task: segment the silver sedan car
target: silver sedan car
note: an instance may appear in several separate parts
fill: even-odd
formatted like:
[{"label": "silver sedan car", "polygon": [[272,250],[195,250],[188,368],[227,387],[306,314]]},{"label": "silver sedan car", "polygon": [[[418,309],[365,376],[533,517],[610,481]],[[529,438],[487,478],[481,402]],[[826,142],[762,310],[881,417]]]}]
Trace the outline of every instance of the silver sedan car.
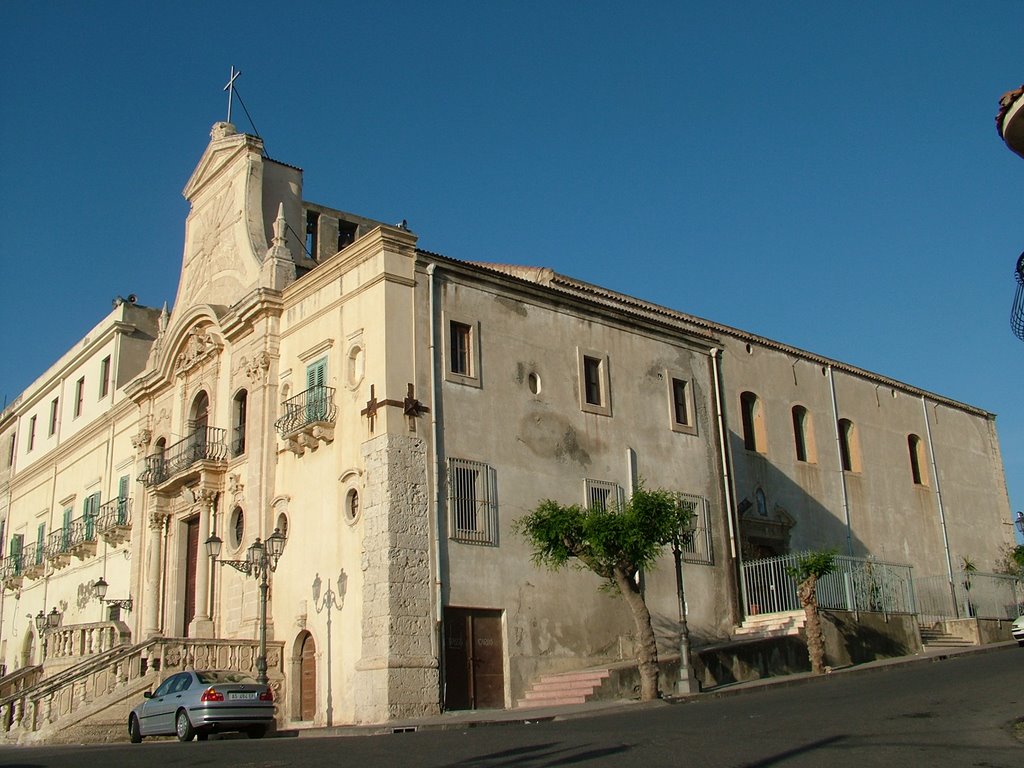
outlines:
[{"label": "silver sedan car", "polygon": [[139,744],[145,736],[176,735],[179,741],[204,740],[211,733],[226,731],[243,731],[251,738],[260,738],[275,724],[275,713],[273,691],[244,672],[219,670],[182,671],[168,677],[153,691],[144,692],[145,700],[133,709],[128,719],[128,731],[131,742]]}]

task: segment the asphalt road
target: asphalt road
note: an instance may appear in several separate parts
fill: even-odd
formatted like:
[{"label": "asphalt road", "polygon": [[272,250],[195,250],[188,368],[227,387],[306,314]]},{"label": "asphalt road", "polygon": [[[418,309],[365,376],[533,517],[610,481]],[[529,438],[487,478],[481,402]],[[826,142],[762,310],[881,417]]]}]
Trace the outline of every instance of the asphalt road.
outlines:
[{"label": "asphalt road", "polygon": [[797,685],[753,689],[734,696],[635,706],[608,714],[552,722],[506,725],[364,737],[211,740],[204,743],[151,742],[135,745],[0,748],[0,766],[33,766],[87,768],[95,766],[274,768],[281,766],[404,766],[478,768],[570,766],[578,765],[653,768],[660,766],[728,767],[797,766],[857,766],[977,766],[983,768],[1021,768],[1024,764],[1024,726],[1015,737],[1015,721],[1024,719],[1024,651],[1013,647],[987,653],[957,657],[935,662],[900,665],[867,673],[839,674]]}]

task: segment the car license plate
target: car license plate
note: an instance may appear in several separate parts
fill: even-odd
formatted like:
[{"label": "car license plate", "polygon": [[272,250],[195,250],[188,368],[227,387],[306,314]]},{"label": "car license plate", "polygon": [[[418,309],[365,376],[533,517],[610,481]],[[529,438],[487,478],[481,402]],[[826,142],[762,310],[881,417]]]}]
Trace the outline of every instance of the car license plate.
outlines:
[{"label": "car license plate", "polygon": [[228,696],[229,700],[255,700],[257,696],[256,692],[229,692]]}]

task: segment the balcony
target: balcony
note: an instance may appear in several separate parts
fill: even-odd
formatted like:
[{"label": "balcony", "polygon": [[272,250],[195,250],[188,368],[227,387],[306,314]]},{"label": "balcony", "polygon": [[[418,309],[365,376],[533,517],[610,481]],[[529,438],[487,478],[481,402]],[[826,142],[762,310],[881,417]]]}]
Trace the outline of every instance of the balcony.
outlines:
[{"label": "balcony", "polygon": [[26,546],[22,553],[22,558],[23,574],[30,579],[37,579],[44,575],[45,571],[45,544],[32,543]]},{"label": "balcony", "polygon": [[227,455],[226,433],[224,429],[206,427],[195,431],[176,443],[168,447],[161,453],[155,454],[146,458],[146,469],[140,474],[139,479],[145,486],[158,489],[162,492],[174,492],[194,475],[198,475],[205,469],[209,469],[211,464],[222,465]]},{"label": "balcony", "polygon": [[21,588],[24,578],[22,553],[18,553],[6,557],[0,560],[0,582],[2,582],[3,588],[13,591]]},{"label": "balcony", "polygon": [[132,499],[125,497],[118,497],[106,503],[99,508],[95,526],[97,534],[103,538],[109,546],[115,547],[127,540],[130,535],[132,521],[131,516]]},{"label": "balcony", "polygon": [[333,441],[336,412],[334,401],[335,389],[331,387],[315,386],[283,402],[284,414],[274,424],[282,438],[288,443],[287,448],[300,457],[307,449],[315,451],[321,441],[329,443]]},{"label": "balcony", "polygon": [[44,554],[45,558],[55,569],[59,570],[70,564],[71,554],[71,535],[72,529],[70,526],[51,532],[46,541]]}]

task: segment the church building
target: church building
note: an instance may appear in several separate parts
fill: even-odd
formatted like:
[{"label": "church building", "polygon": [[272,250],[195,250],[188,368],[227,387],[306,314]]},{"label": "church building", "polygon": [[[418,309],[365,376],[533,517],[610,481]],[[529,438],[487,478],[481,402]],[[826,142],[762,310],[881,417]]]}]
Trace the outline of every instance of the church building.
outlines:
[{"label": "church building", "polygon": [[[993,571],[1013,532],[994,414],[869,371],[541,268],[465,261],[421,250],[414,232],[304,200],[302,170],[267,157],[261,140],[218,122],[183,193],[189,205],[180,278],[173,308],[156,309],[125,298],[0,415],[0,663],[0,732],[41,734],[87,719],[124,725],[130,705],[167,672],[189,666],[258,669],[262,599],[257,557],[268,552],[265,666],[276,696],[279,727],[378,722],[460,708],[514,708],[542,676],[632,660],[636,635],[628,608],[587,571],[546,572],[532,564],[530,547],[511,527],[543,499],[613,509],[642,484],[681,493],[696,513],[683,555],[688,626],[694,647],[729,646],[750,617],[787,610],[752,568],[805,550],[831,548],[869,570],[895,564],[907,575],[896,612],[922,613],[912,580],[936,579],[951,616],[964,618],[955,584],[966,560],[980,572]],[[663,652],[678,648],[679,602],[671,552],[667,552],[642,585]]]}]

